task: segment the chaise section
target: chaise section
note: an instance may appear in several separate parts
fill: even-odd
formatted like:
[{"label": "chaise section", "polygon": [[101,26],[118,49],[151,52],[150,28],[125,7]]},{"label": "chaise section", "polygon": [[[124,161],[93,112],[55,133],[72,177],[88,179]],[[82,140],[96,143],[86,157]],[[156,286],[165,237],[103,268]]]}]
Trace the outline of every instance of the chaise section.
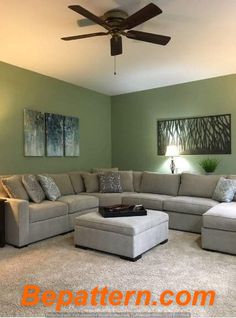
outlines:
[{"label": "chaise section", "polygon": [[122,200],[122,204],[126,204],[131,205],[141,204],[147,209],[159,210],[163,210],[163,205],[165,200],[173,198],[171,196],[158,194],[140,193],[133,194],[135,193],[127,195],[123,195]]},{"label": "chaise section", "polygon": [[219,251],[232,254],[236,254],[236,202],[229,203],[222,203],[214,207],[207,212],[203,216],[202,241],[202,247],[205,249]]}]

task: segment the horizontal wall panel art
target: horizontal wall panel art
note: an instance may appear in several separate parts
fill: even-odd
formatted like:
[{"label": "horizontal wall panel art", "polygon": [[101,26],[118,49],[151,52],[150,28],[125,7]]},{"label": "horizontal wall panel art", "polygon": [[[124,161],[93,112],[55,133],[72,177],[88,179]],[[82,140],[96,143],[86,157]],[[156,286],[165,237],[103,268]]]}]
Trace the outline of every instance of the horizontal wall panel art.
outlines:
[{"label": "horizontal wall panel art", "polygon": [[175,145],[179,147],[180,154],[185,155],[212,154],[231,154],[231,114],[224,114],[222,115],[208,116],[188,118],[161,120],[157,120],[157,139],[158,155],[165,155],[166,149],[168,145]]},{"label": "horizontal wall panel art", "polygon": [[56,157],[66,156],[75,157],[79,156],[80,152],[79,137],[80,139],[79,128],[79,118],[75,117],[66,116],[50,113],[44,113],[32,110],[24,109],[24,128],[25,142],[24,146],[25,150],[25,156],[41,156]]},{"label": "horizontal wall panel art", "polygon": [[25,109],[24,112],[24,152],[25,156],[44,156],[45,154],[45,124],[44,113],[32,110],[29,110]]}]

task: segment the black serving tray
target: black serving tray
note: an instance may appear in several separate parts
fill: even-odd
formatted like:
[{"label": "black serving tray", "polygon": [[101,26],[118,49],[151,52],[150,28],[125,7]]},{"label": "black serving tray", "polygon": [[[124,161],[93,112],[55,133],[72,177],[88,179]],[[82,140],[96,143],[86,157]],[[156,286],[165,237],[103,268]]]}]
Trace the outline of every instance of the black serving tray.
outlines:
[{"label": "black serving tray", "polygon": [[99,210],[100,214],[105,218],[120,217],[141,216],[147,215],[147,211],[145,210],[143,206],[138,206],[139,207],[135,208],[136,206],[134,205],[128,206],[130,205],[112,205],[114,206],[104,207],[100,207]]}]

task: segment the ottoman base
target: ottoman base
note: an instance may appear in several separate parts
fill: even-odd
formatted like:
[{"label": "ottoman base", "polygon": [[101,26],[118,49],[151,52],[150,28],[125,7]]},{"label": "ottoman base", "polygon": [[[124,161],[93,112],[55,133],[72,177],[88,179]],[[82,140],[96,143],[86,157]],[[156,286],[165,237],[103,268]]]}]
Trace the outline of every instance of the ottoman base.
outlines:
[{"label": "ottoman base", "polygon": [[[166,243],[168,239],[168,215],[165,213],[157,211],[149,213],[148,217],[145,216],[136,218],[133,226],[142,226],[145,222],[150,224],[151,219],[152,221],[152,226],[141,232],[130,234],[132,233],[117,233],[117,229],[114,225],[115,220],[102,219],[104,218],[95,215],[96,219],[98,222],[92,223],[92,220],[88,225],[80,223],[85,222],[85,218],[78,217],[74,235],[75,243],[76,246],[82,248],[86,248],[114,254],[122,257],[131,261],[135,261],[141,258],[142,254],[157,245]],[[118,221],[123,223],[124,227],[130,223],[134,217],[124,218]],[[106,228],[101,226],[106,222]],[[158,223],[161,217],[161,223]],[[99,225],[102,228],[98,228],[98,223]],[[81,219],[84,222],[80,222]]]},{"label": "ottoman base", "polygon": [[[112,253],[102,251],[104,252],[102,253],[105,253],[113,255],[120,256],[120,258],[128,261],[135,262],[140,259],[142,258],[142,254],[137,256],[138,257],[134,257],[134,258],[121,255],[119,255]],[[76,248],[79,248],[85,250],[93,250],[101,252],[101,250],[92,249],[92,248],[84,246],[79,245],[75,245]],[[163,242],[159,243],[159,245],[163,245],[167,243],[168,241],[168,239],[164,240]]]}]

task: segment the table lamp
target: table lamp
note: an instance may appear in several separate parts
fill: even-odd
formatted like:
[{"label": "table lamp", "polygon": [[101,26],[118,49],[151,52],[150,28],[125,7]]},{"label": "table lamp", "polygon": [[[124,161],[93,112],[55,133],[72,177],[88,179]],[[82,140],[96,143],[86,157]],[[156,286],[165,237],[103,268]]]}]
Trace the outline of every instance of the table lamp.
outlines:
[{"label": "table lamp", "polygon": [[171,173],[174,174],[176,166],[175,167],[174,157],[180,156],[179,155],[179,150],[177,146],[175,145],[168,145],[166,151],[165,156],[171,157],[171,163],[170,165]]}]

